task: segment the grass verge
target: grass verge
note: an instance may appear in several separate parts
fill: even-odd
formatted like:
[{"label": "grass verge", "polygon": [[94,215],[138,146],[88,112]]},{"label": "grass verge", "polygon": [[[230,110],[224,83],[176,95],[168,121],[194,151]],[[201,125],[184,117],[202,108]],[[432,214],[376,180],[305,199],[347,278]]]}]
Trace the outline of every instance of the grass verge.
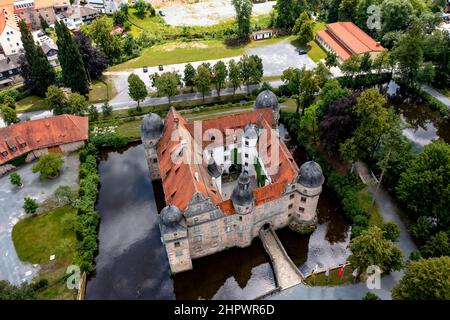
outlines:
[{"label": "grass verge", "polygon": [[330,271],[328,277],[324,272],[312,275],[305,279],[305,284],[312,286],[337,286],[347,284],[351,284],[355,282],[355,279],[352,274],[353,271],[350,265],[349,265],[344,268],[344,272],[341,278],[338,277],[338,268]]},{"label": "grass verge", "polygon": [[[360,207],[363,208],[367,213],[372,203],[372,197],[366,186],[365,188],[359,191],[357,195]],[[369,226],[377,226],[381,228],[383,224],[383,219],[379,211],[379,206],[375,203],[372,209],[372,211],[370,215],[368,220]]]}]

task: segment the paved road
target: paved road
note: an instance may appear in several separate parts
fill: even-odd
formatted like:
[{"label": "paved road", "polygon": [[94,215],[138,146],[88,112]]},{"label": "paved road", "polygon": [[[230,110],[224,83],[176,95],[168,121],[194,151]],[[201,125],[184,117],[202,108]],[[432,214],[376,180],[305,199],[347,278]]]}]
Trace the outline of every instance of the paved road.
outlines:
[{"label": "paved road", "polygon": [[430,87],[427,85],[422,85],[421,89],[431,95],[450,108],[450,99],[436,90],[431,87]]},{"label": "paved road", "polygon": [[19,260],[12,239],[12,231],[13,227],[19,220],[25,216],[22,206],[24,197],[31,197],[41,202],[50,197],[59,186],[64,185],[68,185],[73,188],[77,188],[79,159],[77,155],[72,155],[65,158],[65,162],[62,171],[62,173],[58,179],[41,182],[38,174],[32,174],[32,164],[28,164],[20,167],[16,172],[20,174],[24,184],[24,188],[18,189],[12,186],[8,175],[0,178],[0,276],[0,280],[7,280],[13,284],[18,285],[24,281],[28,281],[34,278],[39,270],[37,265],[34,266]]}]

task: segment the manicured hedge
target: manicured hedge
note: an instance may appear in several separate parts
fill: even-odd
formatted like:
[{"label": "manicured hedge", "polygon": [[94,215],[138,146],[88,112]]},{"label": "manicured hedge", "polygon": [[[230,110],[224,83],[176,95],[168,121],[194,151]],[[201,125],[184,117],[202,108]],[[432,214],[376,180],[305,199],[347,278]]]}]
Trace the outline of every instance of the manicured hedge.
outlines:
[{"label": "manicured hedge", "polygon": [[95,204],[97,199],[99,184],[99,179],[97,165],[96,149],[89,145],[80,152],[80,161],[82,162],[80,168],[80,182],[78,210],[78,214],[76,223],[77,249],[75,261],[82,271],[89,273],[95,269],[94,259],[98,249],[97,242],[97,233],[99,221],[99,216],[95,209]]}]

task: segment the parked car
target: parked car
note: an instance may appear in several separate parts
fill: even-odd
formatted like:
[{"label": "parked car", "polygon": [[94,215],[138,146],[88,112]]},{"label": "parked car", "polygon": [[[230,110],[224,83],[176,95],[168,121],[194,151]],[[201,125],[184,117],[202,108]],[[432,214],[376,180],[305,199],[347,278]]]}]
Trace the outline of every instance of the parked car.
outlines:
[{"label": "parked car", "polygon": [[163,65],[159,65],[159,71],[163,71],[164,69],[163,70]]},{"label": "parked car", "polygon": [[159,10],[160,17],[161,16],[165,16],[164,12],[161,10]]},{"label": "parked car", "polygon": [[146,66],[143,67],[143,72],[146,73],[148,72],[148,67]]},{"label": "parked car", "polygon": [[303,55],[308,53],[304,50],[302,49],[301,49],[297,49],[297,53],[298,51],[299,55]]}]

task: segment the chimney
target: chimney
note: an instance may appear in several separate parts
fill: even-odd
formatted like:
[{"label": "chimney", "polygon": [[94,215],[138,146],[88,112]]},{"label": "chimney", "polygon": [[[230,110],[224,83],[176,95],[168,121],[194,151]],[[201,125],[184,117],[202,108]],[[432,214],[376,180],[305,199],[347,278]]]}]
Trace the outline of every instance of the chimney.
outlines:
[{"label": "chimney", "polygon": [[175,125],[175,129],[178,129],[179,125],[179,119],[175,117],[174,120]]}]

